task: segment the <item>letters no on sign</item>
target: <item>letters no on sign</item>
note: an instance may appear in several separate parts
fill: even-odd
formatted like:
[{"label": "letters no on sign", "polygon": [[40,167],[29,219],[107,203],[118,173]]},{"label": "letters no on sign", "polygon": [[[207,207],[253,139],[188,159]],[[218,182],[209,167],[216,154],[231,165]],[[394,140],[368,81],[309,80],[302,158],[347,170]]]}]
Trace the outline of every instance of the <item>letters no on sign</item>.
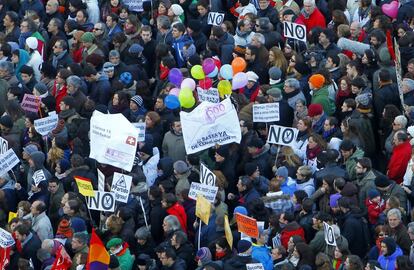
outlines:
[{"label": "letters no on sign", "polygon": [[299,24],[289,22],[285,21],[284,24],[284,35],[285,37],[294,39],[306,42],[306,26]]},{"label": "letters no on sign", "polygon": [[268,139],[268,143],[290,146],[295,143],[298,134],[298,130],[294,128],[285,127],[276,125],[271,125],[269,131]]},{"label": "letters no on sign", "polygon": [[115,204],[115,194],[111,192],[107,192],[95,191],[95,196],[93,197],[86,197],[87,199],[87,204],[89,209],[94,210],[110,212],[114,212]]},{"label": "letters no on sign", "polygon": [[220,26],[224,20],[224,18],[225,14],[223,13],[213,12],[209,12],[208,17],[208,24],[211,25]]}]

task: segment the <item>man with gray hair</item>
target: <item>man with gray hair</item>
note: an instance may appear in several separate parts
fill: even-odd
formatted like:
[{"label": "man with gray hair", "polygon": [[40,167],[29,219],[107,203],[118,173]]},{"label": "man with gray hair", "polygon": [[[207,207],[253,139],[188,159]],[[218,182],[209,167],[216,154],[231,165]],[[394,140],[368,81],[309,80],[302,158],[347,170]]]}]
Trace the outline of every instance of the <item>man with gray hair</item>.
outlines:
[{"label": "man with gray hair", "polygon": [[411,263],[414,264],[414,222],[412,222],[407,225],[407,231],[410,239],[412,243],[411,247],[410,248],[409,258]]},{"label": "man with gray hair", "polygon": [[0,79],[2,79],[6,81],[10,87],[13,86],[18,86],[20,83],[15,74],[14,75],[15,72],[13,63],[12,63],[8,61],[3,61],[1,62],[0,63]]},{"label": "man with gray hair", "polygon": [[391,233],[389,236],[395,239],[395,240],[397,244],[402,250],[405,256],[409,254],[411,249],[412,241],[408,233],[407,229],[402,220],[402,215],[400,210],[395,208],[389,210],[387,214],[387,218],[388,224],[391,229]]},{"label": "man with gray hair", "polygon": [[156,44],[163,43],[171,46],[173,42],[172,29],[170,20],[167,16],[163,15],[157,17],[157,27],[158,31],[156,39]]},{"label": "man with gray hair", "polygon": [[316,27],[326,28],[326,21],[324,16],[317,7],[315,1],[316,0],[304,0],[303,3],[303,7],[296,21],[296,23],[301,24],[306,26],[306,30],[309,34],[309,32]]},{"label": "man with gray hair", "polygon": [[283,99],[287,101],[290,107],[294,110],[296,109],[296,104],[297,100],[306,100],[306,99],[303,93],[300,88],[300,83],[297,79],[293,78],[288,78],[287,80],[286,78],[283,88]]},{"label": "man with gray hair", "polygon": [[73,97],[75,101],[75,109],[78,114],[82,110],[83,106],[87,99],[85,94],[83,93],[82,88],[84,87],[84,83],[81,78],[75,75],[72,75],[67,78],[66,83],[67,81],[67,94]]},{"label": "man with gray hair", "polygon": [[88,254],[89,250],[88,245],[88,235],[82,232],[77,232],[79,233],[74,233],[71,243],[71,246],[74,253],[74,256],[73,256],[71,269],[76,269],[77,265],[78,257],[82,256],[82,254]]}]

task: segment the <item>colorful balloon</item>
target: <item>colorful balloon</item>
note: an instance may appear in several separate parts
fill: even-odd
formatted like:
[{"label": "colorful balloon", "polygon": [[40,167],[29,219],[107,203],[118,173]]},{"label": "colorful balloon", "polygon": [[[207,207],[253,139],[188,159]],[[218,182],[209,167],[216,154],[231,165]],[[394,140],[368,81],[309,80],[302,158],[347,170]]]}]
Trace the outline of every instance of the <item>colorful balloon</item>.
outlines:
[{"label": "colorful balloon", "polygon": [[169,94],[171,95],[166,96],[164,100],[164,102],[167,108],[172,110],[176,109],[180,107],[180,103],[177,96],[173,95]]},{"label": "colorful balloon", "polygon": [[233,74],[235,75],[240,72],[243,72],[246,68],[247,65],[245,60],[241,57],[237,57],[235,58],[234,58],[231,64],[231,65],[233,69]]},{"label": "colorful balloon", "polygon": [[177,68],[170,69],[168,77],[169,81],[177,86],[180,86],[181,82],[183,78],[183,76],[181,70]]},{"label": "colorful balloon", "polygon": [[385,4],[381,6],[381,8],[384,14],[388,16],[393,19],[397,18],[399,6],[399,2],[397,1],[392,1],[391,3]]},{"label": "colorful balloon", "polygon": [[218,75],[218,71],[219,71],[218,67],[215,67],[213,71],[207,75],[207,77],[212,78],[216,77]]},{"label": "colorful balloon", "polygon": [[189,100],[193,97],[193,93],[191,89],[187,88],[182,88],[180,92],[178,98],[181,105],[181,107],[183,103],[188,102],[188,100]]},{"label": "colorful balloon", "polygon": [[191,68],[191,73],[192,77],[198,80],[204,79],[205,78],[205,74],[201,65],[196,65]]},{"label": "colorful balloon", "polygon": [[212,72],[216,66],[215,67],[215,63],[213,59],[211,58],[207,58],[203,60],[202,67],[205,74],[208,74]]},{"label": "colorful balloon", "polygon": [[223,79],[227,80],[231,80],[233,76],[233,70],[231,65],[227,64],[226,64],[222,66],[220,70],[220,75]]},{"label": "colorful balloon", "polygon": [[230,95],[232,92],[232,86],[230,82],[231,81],[225,80],[221,80],[218,84],[217,88],[221,98],[224,98],[225,95]]},{"label": "colorful balloon", "polygon": [[186,87],[192,90],[194,90],[196,86],[196,84],[194,80],[190,78],[186,78],[182,81],[181,86],[181,88],[186,88]]},{"label": "colorful balloon", "polygon": [[199,86],[203,89],[207,90],[211,88],[212,86],[212,80],[210,78],[206,77],[205,79],[199,81]]},{"label": "colorful balloon", "polygon": [[170,95],[173,95],[178,97],[181,89],[177,88],[172,88],[169,92]]},{"label": "colorful balloon", "polygon": [[238,72],[233,78],[232,83],[232,89],[235,90],[241,88],[242,88],[247,85],[248,81],[248,77],[247,77],[246,73],[242,72]]},{"label": "colorful balloon", "polygon": [[181,106],[188,109],[193,107],[195,105],[195,101],[196,102],[194,97],[192,97],[188,99],[182,103],[181,102]]}]

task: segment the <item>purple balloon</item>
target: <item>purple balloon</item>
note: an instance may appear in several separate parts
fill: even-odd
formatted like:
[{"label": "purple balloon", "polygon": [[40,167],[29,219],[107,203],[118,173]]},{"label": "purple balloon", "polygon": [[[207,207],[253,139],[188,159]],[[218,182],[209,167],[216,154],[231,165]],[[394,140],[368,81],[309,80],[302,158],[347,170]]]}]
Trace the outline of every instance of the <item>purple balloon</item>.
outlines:
[{"label": "purple balloon", "polygon": [[215,67],[216,67],[215,64],[214,60],[212,58],[208,58],[204,60],[202,64],[202,67],[205,74],[208,74],[214,71]]},{"label": "purple balloon", "polygon": [[169,81],[177,86],[181,86],[180,85],[182,81],[183,77],[181,70],[177,68],[174,68],[170,70],[168,77]]}]

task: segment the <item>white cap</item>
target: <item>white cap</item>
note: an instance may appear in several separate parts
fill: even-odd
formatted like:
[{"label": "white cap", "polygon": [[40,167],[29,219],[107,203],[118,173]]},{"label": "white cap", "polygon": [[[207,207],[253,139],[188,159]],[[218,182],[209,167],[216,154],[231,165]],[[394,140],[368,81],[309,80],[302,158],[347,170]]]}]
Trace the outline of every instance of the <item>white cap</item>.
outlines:
[{"label": "white cap", "polygon": [[37,49],[38,45],[38,41],[37,38],[33,37],[29,37],[26,39],[26,43],[29,48],[34,50]]},{"label": "white cap", "polygon": [[258,78],[259,78],[257,74],[256,73],[252,71],[248,71],[247,73],[246,71],[247,78],[248,76],[248,81],[250,81],[257,82]]},{"label": "white cap", "polygon": [[181,16],[184,12],[183,8],[180,5],[176,4],[172,4],[174,5],[170,5],[172,6],[170,7],[173,12],[175,16]]}]

